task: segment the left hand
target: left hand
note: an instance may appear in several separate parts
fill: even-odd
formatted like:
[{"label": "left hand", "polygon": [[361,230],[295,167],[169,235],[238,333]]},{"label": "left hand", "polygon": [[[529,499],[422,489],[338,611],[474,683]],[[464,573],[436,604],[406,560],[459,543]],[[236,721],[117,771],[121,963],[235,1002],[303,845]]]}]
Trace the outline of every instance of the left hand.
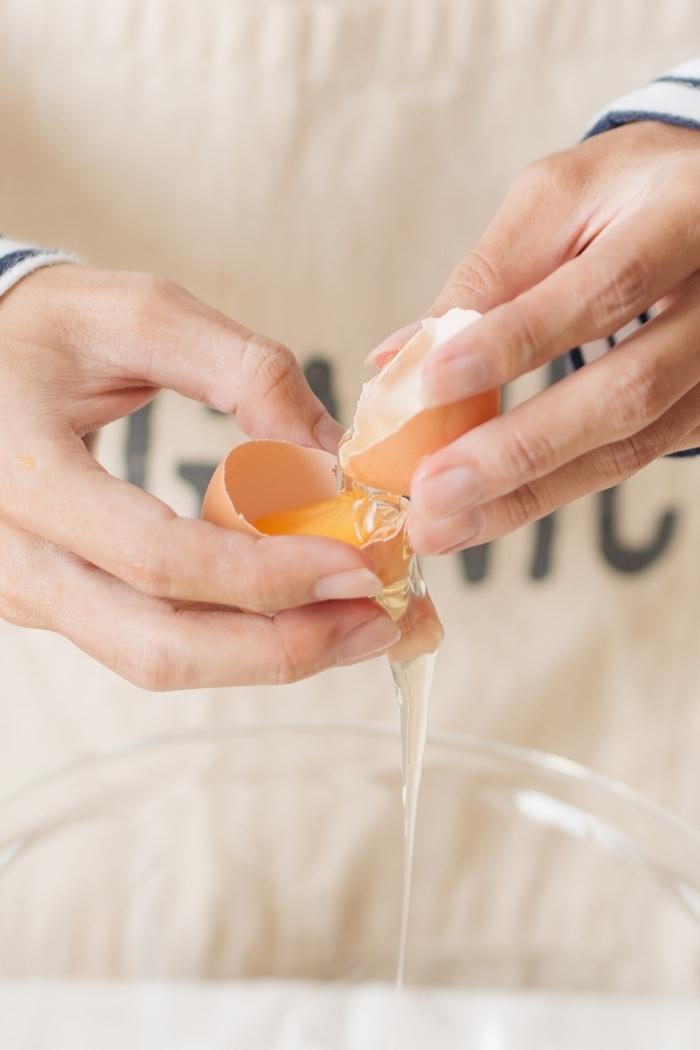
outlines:
[{"label": "left hand", "polygon": [[104,271],[64,263],[26,275],[0,301],[0,617],[19,626],[55,630],[134,684],[154,690],[292,682],[336,664],[352,663],[384,651],[399,640],[400,630],[371,598],[382,588],[363,551],[337,540],[306,536],[254,536],[182,517],[153,495],[108,474],[90,454],[83,439],[103,425],[133,412],[167,387],[235,416],[247,432],[334,449],[342,432],[312,392],[289,350],[240,326],[171,282],[146,274]]},{"label": "left hand", "polygon": [[[435,352],[423,371],[424,396],[431,405],[453,402],[512,380],[582,344],[611,334],[657,303],[659,314],[599,360],[466,434],[421,463],[412,482],[410,531],[413,545],[420,553],[445,553],[492,540],[586,494],[615,485],[661,455],[700,445],[700,132],[648,122],[632,124],[601,135],[527,168],[517,179],[484,236],[456,270],[429,313],[440,315],[453,306],[477,308],[488,315]],[[370,359],[382,365],[407,337],[404,329],[380,345]]]}]

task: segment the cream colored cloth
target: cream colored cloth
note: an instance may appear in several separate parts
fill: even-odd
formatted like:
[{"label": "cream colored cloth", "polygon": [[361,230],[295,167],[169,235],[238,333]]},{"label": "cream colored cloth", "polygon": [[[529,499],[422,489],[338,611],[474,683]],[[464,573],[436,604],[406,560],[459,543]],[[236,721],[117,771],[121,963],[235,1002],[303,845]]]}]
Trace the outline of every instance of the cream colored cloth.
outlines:
[{"label": "cream colored cloth", "polygon": [[[605,103],[699,51],[700,9],[690,0],[645,5],[629,0],[380,0],[118,0],[98,6],[89,0],[5,0],[0,13],[0,223],[17,239],[63,245],[97,264],[164,272],[244,323],[289,344],[305,363],[318,356],[329,363],[341,417],[348,422],[363,376],[364,355],[386,331],[418,316],[486,224],[519,167],[549,151],[570,145]],[[544,530],[532,526],[492,546],[482,568],[470,561],[471,583],[458,556],[434,561],[425,570],[447,631],[436,680],[432,723],[561,752],[626,781],[690,819],[700,823],[700,567],[700,468],[694,461],[665,461],[646,470],[611,497],[586,499],[557,514],[549,548]],[[156,730],[253,719],[394,717],[394,702],[386,669],[377,661],[283,689],[207,690],[155,697],[121,682],[60,639],[1,626],[1,787],[84,751]],[[184,514],[198,512],[197,478],[238,438],[234,423],[166,393],[153,408],[146,456],[126,422],[103,434],[99,454],[112,471],[145,475],[145,484]],[[496,905],[483,916],[482,951],[496,965],[545,953],[531,920],[533,892],[515,877],[489,883]],[[273,865],[258,876],[271,901],[264,946],[252,935],[233,946],[224,968],[236,973],[263,970],[279,931],[273,916],[284,909],[285,883]],[[339,856],[363,856],[369,841],[380,865],[382,835],[375,816],[358,810],[348,822]],[[11,940],[0,931],[0,966],[11,969],[17,939],[51,937],[50,923],[16,929]],[[604,980],[614,983],[614,942],[591,926],[590,959],[605,953]],[[105,918],[88,907],[69,953],[79,971],[82,945]],[[372,903],[358,862],[352,897],[356,914],[370,914]],[[350,959],[362,954],[361,924],[348,923],[343,949]],[[583,885],[572,901],[584,930],[592,901]],[[330,893],[315,919],[333,929],[340,921]],[[465,841],[463,857],[449,869],[457,886],[475,850]],[[46,873],[37,868],[25,887],[41,900]],[[518,914],[518,937],[503,937],[507,915]],[[283,944],[284,965],[294,966],[294,944]],[[520,385],[520,394],[544,382],[540,375]],[[134,857],[149,848],[134,834]],[[345,878],[339,862],[328,883]],[[119,971],[106,946],[104,965]]]}]

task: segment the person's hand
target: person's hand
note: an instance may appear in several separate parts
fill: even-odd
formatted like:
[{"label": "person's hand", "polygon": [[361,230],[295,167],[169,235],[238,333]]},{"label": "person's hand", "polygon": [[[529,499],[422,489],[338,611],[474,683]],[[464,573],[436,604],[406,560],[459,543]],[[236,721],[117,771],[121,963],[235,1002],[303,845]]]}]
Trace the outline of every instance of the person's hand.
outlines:
[{"label": "person's hand", "polygon": [[[473,431],[421,463],[412,482],[411,538],[418,552],[443,553],[491,540],[583,495],[616,484],[664,453],[700,446],[700,132],[652,123],[637,123],[609,132],[527,168],[517,179],[482,239],[455,271],[429,313],[437,315],[456,305],[489,313],[427,361],[423,376],[425,398],[434,406],[502,385],[586,342],[607,337],[657,303],[660,313],[605,356]],[[386,339],[369,358],[383,365],[412,331],[410,327]]]},{"label": "person's hand", "polygon": [[17,624],[58,631],[121,675],[146,688],[157,689],[292,681],[336,663],[352,662],[387,649],[400,633],[377,604],[364,598],[380,589],[360,551],[336,541],[306,537],[253,537],[178,516],[160,500],[106,473],[90,454],[83,439],[99,427],[142,406],[165,386],[235,416],[247,433],[335,450],[341,430],[310,390],[291,352],[241,327],[170,282],[140,274],[106,272],[62,264],[24,278],[0,302],[0,616]]}]

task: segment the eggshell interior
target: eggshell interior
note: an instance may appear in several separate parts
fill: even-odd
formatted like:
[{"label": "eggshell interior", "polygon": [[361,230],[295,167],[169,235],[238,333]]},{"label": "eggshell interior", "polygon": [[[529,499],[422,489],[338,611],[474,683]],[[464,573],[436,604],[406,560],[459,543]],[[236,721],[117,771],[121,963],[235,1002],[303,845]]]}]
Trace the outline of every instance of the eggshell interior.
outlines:
[{"label": "eggshell interior", "polygon": [[207,520],[229,528],[238,528],[253,533],[258,532],[249,522],[278,511],[295,509],[316,501],[333,498],[336,494],[335,457],[324,451],[305,448],[287,442],[258,440],[235,446],[218,466],[209,484],[203,503],[202,516]]},{"label": "eggshell interior", "polygon": [[428,355],[481,317],[477,311],[454,308],[440,318],[426,318],[421,328],[384,369],[364,386],[354,419],[352,435],[340,448],[340,461],[345,470],[364,484],[393,493],[408,494],[411,477],[422,458],[449,443],[468,430],[498,413],[499,395],[497,391],[490,391],[453,404],[432,408],[425,408],[421,394],[421,372]]},{"label": "eggshell interior", "polygon": [[[202,518],[215,524],[255,535],[263,535],[250,523],[269,514],[299,508],[321,500],[332,499],[336,494],[335,457],[329,453],[279,441],[255,440],[235,446],[218,466],[209,484],[202,507]],[[397,521],[396,533],[377,541],[371,541],[363,547],[372,569],[387,585],[405,577],[408,556],[402,524]]]}]

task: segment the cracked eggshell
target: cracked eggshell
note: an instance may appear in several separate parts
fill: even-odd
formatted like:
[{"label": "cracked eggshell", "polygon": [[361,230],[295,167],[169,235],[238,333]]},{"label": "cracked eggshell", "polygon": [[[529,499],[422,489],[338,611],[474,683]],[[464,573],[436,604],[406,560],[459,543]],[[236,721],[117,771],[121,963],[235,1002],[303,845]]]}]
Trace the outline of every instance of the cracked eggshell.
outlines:
[{"label": "cracked eggshell", "polygon": [[[337,494],[335,457],[330,453],[275,440],[253,440],[235,446],[217,466],[206,491],[202,509],[202,518],[217,525],[259,536],[264,535],[250,523],[268,515],[303,507],[314,502],[333,499]],[[404,528],[398,522],[396,533],[381,540],[371,541],[363,547],[371,569],[387,584],[403,578],[406,566]]]},{"label": "cracked eggshell", "polygon": [[489,391],[452,404],[431,408],[424,407],[421,395],[421,372],[428,354],[455,336],[482,316],[477,311],[454,308],[441,317],[423,319],[420,329],[379,373],[364,385],[355,415],[351,437],[340,448],[340,465],[350,475],[368,486],[395,494],[409,494],[411,478],[421,459],[455,440],[468,430],[496,415],[499,410],[499,390]]}]

